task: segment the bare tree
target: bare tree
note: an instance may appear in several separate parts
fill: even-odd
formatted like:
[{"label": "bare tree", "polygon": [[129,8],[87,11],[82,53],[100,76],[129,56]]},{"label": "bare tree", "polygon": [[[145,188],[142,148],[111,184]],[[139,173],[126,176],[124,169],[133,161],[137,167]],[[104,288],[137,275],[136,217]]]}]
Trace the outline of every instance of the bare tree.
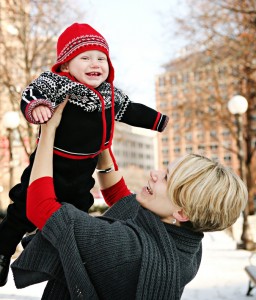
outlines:
[{"label": "bare tree", "polygon": [[[230,115],[227,109],[227,103],[233,94],[242,94],[248,101],[248,109],[246,113],[243,132],[246,157],[245,159],[246,169],[246,178],[249,194],[248,212],[254,215],[254,209],[253,194],[255,193],[254,186],[256,179],[252,169],[255,169],[255,140],[256,90],[256,4],[255,0],[239,0],[213,1],[201,0],[197,1],[185,0],[187,11],[186,15],[175,19],[179,29],[174,33],[187,39],[186,52],[186,62],[194,72],[198,72],[201,68],[208,71],[207,76],[214,84],[214,90],[210,91],[205,87],[201,86],[200,97],[201,101],[199,105],[192,101],[182,103],[180,108],[184,110],[188,107],[193,110],[199,120],[203,123],[205,128],[217,122],[228,128],[236,140],[237,138],[236,129],[234,125],[235,121]],[[230,81],[223,85],[223,77],[230,78]],[[231,150],[238,154],[238,149],[234,146]]]},{"label": "bare tree", "polygon": [[[69,1],[59,0],[44,0],[40,1],[34,0],[2,0],[0,6],[0,52],[1,56],[0,65],[0,81],[2,88],[0,92],[1,113],[8,108],[15,111],[20,111],[20,96],[21,92],[26,86],[29,83],[43,71],[48,69],[54,62],[56,55],[56,38],[61,31],[70,23],[71,19],[75,18],[79,16],[78,12],[71,5]],[[23,121],[18,129],[24,149],[28,155],[33,150],[35,143],[35,126],[26,122],[21,118]],[[25,138],[29,142],[25,143]]]}]

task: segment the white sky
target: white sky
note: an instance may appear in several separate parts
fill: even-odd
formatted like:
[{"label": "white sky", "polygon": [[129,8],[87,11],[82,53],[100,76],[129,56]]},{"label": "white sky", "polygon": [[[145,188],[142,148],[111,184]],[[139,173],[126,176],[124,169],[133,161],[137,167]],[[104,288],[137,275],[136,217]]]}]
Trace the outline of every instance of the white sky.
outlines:
[{"label": "white sky", "polygon": [[170,15],[169,12],[177,14],[182,7],[177,5],[178,0],[126,0],[80,0],[80,8],[87,13],[84,18],[76,21],[82,23],[88,23],[103,35],[106,39],[110,48],[110,55],[115,71],[115,79],[114,84],[128,94],[132,101],[142,103],[154,108],[155,106],[155,76],[161,73],[161,65],[167,62],[173,57],[172,46],[180,43],[178,39],[170,43],[167,41],[168,31],[170,31],[171,27],[166,28],[166,21],[163,16]]}]

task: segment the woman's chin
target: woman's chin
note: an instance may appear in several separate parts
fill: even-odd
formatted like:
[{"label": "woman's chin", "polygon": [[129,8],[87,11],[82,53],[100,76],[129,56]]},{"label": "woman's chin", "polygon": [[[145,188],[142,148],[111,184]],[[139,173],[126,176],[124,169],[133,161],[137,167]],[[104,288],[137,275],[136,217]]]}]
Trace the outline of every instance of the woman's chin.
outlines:
[{"label": "woman's chin", "polygon": [[150,195],[149,194],[146,187],[144,187],[141,191],[136,194],[136,198],[139,203],[143,206],[145,206],[145,204],[150,200],[148,199],[152,196]]}]

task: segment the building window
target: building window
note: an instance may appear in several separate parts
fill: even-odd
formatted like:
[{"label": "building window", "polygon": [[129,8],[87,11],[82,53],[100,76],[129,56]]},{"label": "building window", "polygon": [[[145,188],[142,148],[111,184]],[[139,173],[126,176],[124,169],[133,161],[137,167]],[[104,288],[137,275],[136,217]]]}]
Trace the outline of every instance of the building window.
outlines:
[{"label": "building window", "polygon": [[197,134],[197,138],[200,140],[204,139],[204,133],[202,132],[198,132]]},{"label": "building window", "polygon": [[177,76],[171,76],[170,81],[172,85],[176,85],[178,81],[177,78]]},{"label": "building window", "polygon": [[184,112],[184,117],[190,117],[192,113],[192,110],[190,109],[186,109]]},{"label": "building window", "polygon": [[256,114],[254,114],[250,116],[250,118],[252,121],[256,121]]},{"label": "building window", "polygon": [[174,124],[173,128],[175,129],[173,130],[178,130],[180,127],[178,123]]},{"label": "building window", "polygon": [[194,74],[194,80],[197,81],[201,81],[202,79],[202,72],[200,71],[196,71]]},{"label": "building window", "polygon": [[173,137],[173,141],[175,142],[179,142],[180,140],[180,136],[177,136],[177,135]]},{"label": "building window", "polygon": [[164,77],[160,77],[159,80],[159,85],[160,87],[165,86],[165,78]]},{"label": "building window", "polygon": [[168,142],[168,137],[167,136],[163,136],[162,139],[163,144],[164,143]]},{"label": "building window", "polygon": [[173,111],[171,115],[172,115],[173,119],[176,119],[180,117],[179,113],[175,111]]},{"label": "building window", "polygon": [[210,157],[212,158],[211,159],[215,162],[219,161],[218,160],[218,156],[214,155]]},{"label": "building window", "polygon": [[189,82],[189,73],[185,72],[187,73],[183,73],[182,75],[182,79],[183,83],[185,83]]},{"label": "building window", "polygon": [[191,141],[192,139],[192,134],[193,133],[189,132],[185,134],[185,137],[187,141]]},{"label": "building window", "polygon": [[180,153],[181,149],[179,147],[175,147],[174,149],[174,153]]},{"label": "building window", "polygon": [[203,145],[198,145],[198,150],[205,150],[205,146]]},{"label": "building window", "polygon": [[218,137],[217,136],[217,132],[215,130],[211,130],[210,132],[210,136],[214,138]]},{"label": "building window", "polygon": [[229,129],[225,129],[224,131],[223,129],[222,135],[225,136],[229,136],[230,134],[230,133]]},{"label": "building window", "polygon": [[232,159],[230,154],[226,154],[224,157],[224,161],[226,162],[230,162]]},{"label": "building window", "polygon": [[177,101],[179,100],[173,100],[172,102],[172,106],[175,107],[177,107],[179,102]]},{"label": "building window", "polygon": [[195,92],[199,94],[201,93],[201,87],[197,86],[195,88]]},{"label": "building window", "polygon": [[162,108],[166,108],[167,106],[167,102],[160,102],[160,105],[158,105]]},{"label": "building window", "polygon": [[218,72],[220,77],[222,77],[226,75],[227,73],[227,69],[224,65],[224,67],[219,67],[219,68]]},{"label": "building window", "polygon": [[213,150],[213,151],[218,149],[218,145],[214,144],[212,145],[210,145],[210,149]]},{"label": "building window", "polygon": [[177,90],[172,90],[171,93],[173,97],[174,95],[174,97],[178,94]]},{"label": "building window", "polygon": [[163,148],[162,151],[162,153],[166,155],[167,154],[169,153],[169,149],[167,148]]},{"label": "building window", "polygon": [[188,129],[192,127],[192,122],[190,121],[186,122],[185,123],[185,128]]},{"label": "building window", "polygon": [[183,94],[188,94],[189,91],[188,88],[183,88]]},{"label": "building window", "polygon": [[186,146],[186,152],[188,153],[192,153],[193,149],[192,146],[188,146],[187,148]]},{"label": "building window", "polygon": [[169,162],[168,160],[165,160],[162,162],[163,166],[168,166]]}]

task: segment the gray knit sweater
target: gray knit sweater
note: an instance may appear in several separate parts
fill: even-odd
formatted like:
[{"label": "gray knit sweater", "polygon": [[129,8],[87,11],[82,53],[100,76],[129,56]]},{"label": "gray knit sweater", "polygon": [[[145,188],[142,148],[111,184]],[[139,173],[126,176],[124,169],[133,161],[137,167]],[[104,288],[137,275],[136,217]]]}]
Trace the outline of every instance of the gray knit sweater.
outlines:
[{"label": "gray knit sweater", "polygon": [[33,284],[48,280],[42,299],[53,300],[78,299],[141,300],[173,300],[180,299],[185,285],[194,278],[198,270],[201,259],[201,241],[203,237],[203,233],[195,233],[189,230],[164,223],[155,215],[149,211],[140,207],[133,194],[122,199],[108,210],[103,217],[98,218],[92,217],[69,204],[64,204],[48,221],[40,234],[39,232],[12,265],[15,283],[18,289]]}]

